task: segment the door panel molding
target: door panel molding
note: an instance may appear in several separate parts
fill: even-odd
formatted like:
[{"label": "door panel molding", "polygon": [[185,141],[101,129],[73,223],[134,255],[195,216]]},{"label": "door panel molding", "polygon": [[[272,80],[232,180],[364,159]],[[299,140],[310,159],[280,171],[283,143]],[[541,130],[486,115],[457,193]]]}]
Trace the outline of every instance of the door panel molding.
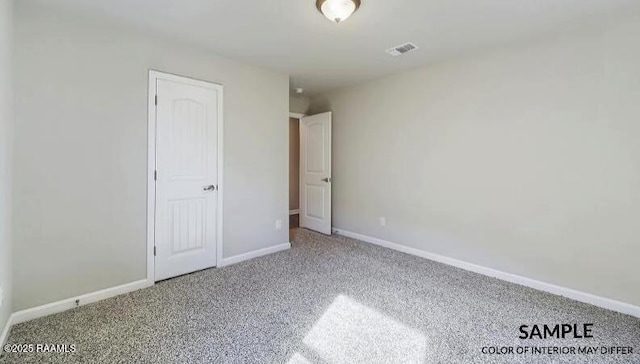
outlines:
[{"label": "door panel molding", "polygon": [[157,127],[156,123],[157,115],[157,86],[160,79],[217,91],[218,95],[217,116],[217,161],[216,235],[216,266],[222,266],[223,256],[223,226],[224,176],[223,172],[224,160],[223,152],[224,148],[224,121],[223,117],[224,99],[223,85],[153,70],[149,70],[148,100],[148,163],[147,179],[148,183],[147,192],[147,235],[146,274],[148,282],[155,282],[155,259],[156,233],[155,229],[156,219],[156,192],[157,148],[156,144],[157,136]]}]

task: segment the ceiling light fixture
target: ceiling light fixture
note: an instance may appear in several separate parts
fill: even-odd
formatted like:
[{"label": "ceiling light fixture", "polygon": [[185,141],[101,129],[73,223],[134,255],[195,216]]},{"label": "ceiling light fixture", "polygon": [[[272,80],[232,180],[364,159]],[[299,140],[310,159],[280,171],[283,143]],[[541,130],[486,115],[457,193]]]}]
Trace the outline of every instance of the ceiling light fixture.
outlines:
[{"label": "ceiling light fixture", "polygon": [[316,5],[317,9],[327,18],[332,21],[339,23],[345,20],[351,16],[360,6],[361,1],[359,0],[317,0]]}]

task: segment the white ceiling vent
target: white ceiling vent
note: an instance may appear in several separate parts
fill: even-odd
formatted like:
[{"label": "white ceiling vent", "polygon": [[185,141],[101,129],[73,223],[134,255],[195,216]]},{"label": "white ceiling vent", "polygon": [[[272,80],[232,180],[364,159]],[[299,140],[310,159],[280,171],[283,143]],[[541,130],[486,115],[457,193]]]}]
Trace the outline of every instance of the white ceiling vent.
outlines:
[{"label": "white ceiling vent", "polygon": [[389,49],[386,52],[392,56],[396,57],[402,55],[406,54],[419,48],[414,44],[409,42]]}]

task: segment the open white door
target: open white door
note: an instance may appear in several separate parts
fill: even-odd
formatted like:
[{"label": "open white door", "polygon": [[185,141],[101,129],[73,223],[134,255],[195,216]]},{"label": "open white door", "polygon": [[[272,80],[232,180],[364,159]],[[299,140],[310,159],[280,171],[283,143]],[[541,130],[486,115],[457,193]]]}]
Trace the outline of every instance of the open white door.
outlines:
[{"label": "open white door", "polygon": [[332,221],[331,216],[332,171],[331,167],[332,159],[332,116],[331,112],[305,117],[300,120],[300,145],[301,149],[300,158],[300,226],[306,228],[330,235]]},{"label": "open white door", "polygon": [[217,250],[217,237],[218,194],[218,124],[221,123],[222,86],[168,75],[166,78],[158,77],[156,84],[156,203],[155,226],[155,281],[161,280],[216,266]]}]

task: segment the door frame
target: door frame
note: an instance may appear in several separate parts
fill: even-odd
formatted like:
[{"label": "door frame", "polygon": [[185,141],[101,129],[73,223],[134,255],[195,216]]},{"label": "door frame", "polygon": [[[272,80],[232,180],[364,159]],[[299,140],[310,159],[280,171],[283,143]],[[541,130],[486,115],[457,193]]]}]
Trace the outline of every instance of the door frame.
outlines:
[{"label": "door frame", "polygon": [[147,257],[146,261],[147,271],[147,281],[155,283],[155,226],[156,204],[156,185],[155,174],[157,165],[156,144],[156,101],[157,81],[162,79],[215,90],[219,93],[219,99],[217,125],[217,172],[218,176],[216,236],[216,267],[222,266],[223,256],[223,206],[224,184],[223,172],[224,162],[223,154],[224,146],[224,112],[223,85],[168,73],[155,70],[149,70],[148,103],[148,142],[147,205]]}]

